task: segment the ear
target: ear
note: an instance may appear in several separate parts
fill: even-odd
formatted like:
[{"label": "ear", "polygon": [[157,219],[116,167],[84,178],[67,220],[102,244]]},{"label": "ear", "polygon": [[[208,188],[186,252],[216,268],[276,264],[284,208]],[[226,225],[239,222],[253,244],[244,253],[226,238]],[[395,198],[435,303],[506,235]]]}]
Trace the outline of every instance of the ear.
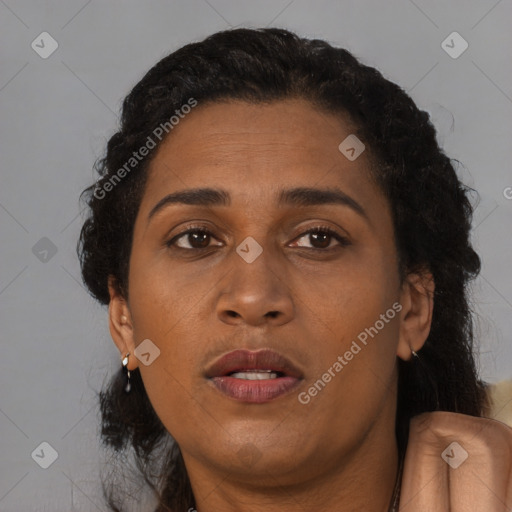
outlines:
[{"label": "ear", "polygon": [[120,353],[121,360],[129,353],[131,357],[128,358],[128,363],[127,368],[131,371],[138,367],[138,361],[134,354],[135,347],[132,320],[129,308],[127,302],[120,292],[113,276],[109,276],[108,285],[110,297],[109,310],[109,327],[112,338]]},{"label": "ear", "polygon": [[402,286],[401,297],[400,303],[402,307],[400,319],[399,341],[397,349],[397,355],[404,360],[409,360],[412,356],[412,350],[418,352],[423,346],[430,332],[434,303],[433,299],[435,286],[432,274],[427,271],[409,274]]}]

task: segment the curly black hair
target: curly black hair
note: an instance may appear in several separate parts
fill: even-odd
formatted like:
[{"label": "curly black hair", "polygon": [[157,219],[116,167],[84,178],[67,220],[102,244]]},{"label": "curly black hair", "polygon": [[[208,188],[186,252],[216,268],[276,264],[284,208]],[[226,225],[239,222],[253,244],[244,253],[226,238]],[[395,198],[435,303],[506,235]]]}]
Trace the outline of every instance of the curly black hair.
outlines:
[{"label": "curly black hair", "polygon": [[[370,161],[370,174],[391,205],[401,281],[411,272],[431,272],[435,282],[433,319],[429,335],[420,353],[420,359],[412,363],[399,360],[396,433],[400,454],[405,453],[410,418],[422,412],[441,410],[481,416],[486,405],[486,383],[479,380],[473,353],[473,320],[468,297],[468,283],[480,272],[480,258],[469,243],[473,210],[468,193],[474,190],[461,183],[451,160],[438,145],[435,129],[427,113],[419,109],[405,91],[373,68],[362,64],[347,50],[334,47],[324,40],[302,38],[287,30],[275,28],[255,29],[240,28],[216,33],[199,42],[186,45],[162,59],[145,75],[124,100],[119,131],[110,138],[105,157],[97,162],[98,181],[83,191],[81,198],[86,200],[90,213],[83,225],[77,247],[83,279],[91,294],[102,304],[109,304],[108,278],[112,276],[119,292],[128,299],[128,274],[134,224],[145,187],[148,167],[161,141],[119,181],[113,182],[116,174],[148,140],[152,133],[192,98],[200,105],[211,102],[240,100],[258,104],[293,98],[305,99],[322,111],[350,120],[356,128],[355,134],[365,144]],[[132,453],[137,468],[158,500],[157,511],[185,512],[196,505],[181,453],[152,408],[138,370],[132,371],[132,391],[128,396],[123,392],[124,376],[120,370],[99,394],[104,444],[125,464]],[[111,511],[124,510],[110,479],[103,487]]]}]

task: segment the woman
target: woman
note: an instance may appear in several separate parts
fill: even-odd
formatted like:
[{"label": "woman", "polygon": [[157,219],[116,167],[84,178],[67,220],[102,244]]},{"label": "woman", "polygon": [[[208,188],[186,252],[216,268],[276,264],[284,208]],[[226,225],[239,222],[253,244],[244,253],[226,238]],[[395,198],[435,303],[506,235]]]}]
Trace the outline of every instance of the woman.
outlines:
[{"label": "woman", "polygon": [[[485,385],[478,378],[472,353],[472,322],[465,285],[480,271],[480,260],[469,241],[472,211],[466,187],[459,182],[451,162],[439,147],[427,114],[419,110],[405,92],[344,50],[279,29],[238,29],[219,33],[174,52],[154,66],[124,99],[121,128],[109,141],[106,156],[99,164],[99,181],[84,191],[90,208],[78,248],[85,283],[96,300],[109,305],[110,332],[122,359],[122,370],[101,394],[102,438],[126,466],[131,453],[143,479],[154,491],[156,502],[146,510],[170,511],[449,510],[503,511],[512,509],[512,430],[503,423],[482,417],[488,406]],[[111,510],[126,510],[138,494],[134,486],[111,475],[104,488]]]}]

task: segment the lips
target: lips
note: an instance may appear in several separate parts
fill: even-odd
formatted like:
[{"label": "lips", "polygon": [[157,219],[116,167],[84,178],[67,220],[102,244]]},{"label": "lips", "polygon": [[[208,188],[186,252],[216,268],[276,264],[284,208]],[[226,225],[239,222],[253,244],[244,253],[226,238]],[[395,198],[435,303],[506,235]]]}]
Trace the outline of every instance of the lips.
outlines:
[{"label": "lips", "polygon": [[209,378],[227,376],[232,373],[253,370],[268,371],[280,374],[280,377],[286,376],[289,377],[302,378],[301,372],[284,356],[270,349],[265,349],[255,352],[247,350],[236,350],[225,355],[212,364],[206,371],[206,376]]},{"label": "lips", "polygon": [[236,400],[251,403],[260,403],[267,402],[288,393],[298,385],[303,378],[302,372],[286,357],[270,349],[264,349],[256,352],[245,350],[236,350],[221,357],[207,368],[205,375],[215,387],[225,395]]}]

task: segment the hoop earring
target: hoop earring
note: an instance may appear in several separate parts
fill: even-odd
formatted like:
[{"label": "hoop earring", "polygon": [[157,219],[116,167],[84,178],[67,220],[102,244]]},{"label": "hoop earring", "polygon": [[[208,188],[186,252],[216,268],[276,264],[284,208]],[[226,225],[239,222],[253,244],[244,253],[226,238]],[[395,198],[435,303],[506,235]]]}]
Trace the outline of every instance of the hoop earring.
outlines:
[{"label": "hoop earring", "polygon": [[123,371],[127,374],[127,381],[126,385],[124,389],[125,393],[129,393],[131,389],[131,385],[130,378],[131,374],[127,367],[128,363],[128,360],[130,353],[128,352],[123,359],[122,362]]}]

